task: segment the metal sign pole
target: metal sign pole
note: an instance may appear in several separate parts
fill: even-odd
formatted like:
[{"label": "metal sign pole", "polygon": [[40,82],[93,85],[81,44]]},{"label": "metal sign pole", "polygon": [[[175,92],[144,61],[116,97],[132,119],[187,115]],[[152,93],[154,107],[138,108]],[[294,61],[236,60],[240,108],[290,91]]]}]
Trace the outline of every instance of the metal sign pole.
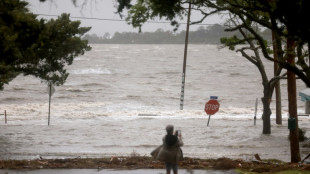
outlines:
[{"label": "metal sign pole", "polygon": [[0,115],[4,115],[5,123],[6,124],[7,123],[7,119],[6,110],[4,110],[4,114],[0,114]]},{"label": "metal sign pole", "polygon": [[258,98],[256,98],[255,109],[254,121],[254,125],[256,125],[256,121],[257,109],[258,102]]},{"label": "metal sign pole", "polygon": [[49,101],[48,116],[48,125],[50,125],[50,115],[51,101],[51,97],[54,93],[55,92],[55,88],[53,86],[52,82],[49,82],[47,87],[46,90],[46,91],[49,96]]},{"label": "metal sign pole", "polygon": [[207,126],[209,126],[209,123],[211,115],[209,115]]},{"label": "metal sign pole", "polygon": [[49,105],[48,118],[48,127],[50,124],[50,109],[51,99],[52,91],[51,93],[52,88],[51,90],[52,86],[52,85],[53,84],[49,83]]},{"label": "metal sign pole", "polygon": [[6,110],[4,111],[5,119],[5,124],[7,124],[7,117]]}]

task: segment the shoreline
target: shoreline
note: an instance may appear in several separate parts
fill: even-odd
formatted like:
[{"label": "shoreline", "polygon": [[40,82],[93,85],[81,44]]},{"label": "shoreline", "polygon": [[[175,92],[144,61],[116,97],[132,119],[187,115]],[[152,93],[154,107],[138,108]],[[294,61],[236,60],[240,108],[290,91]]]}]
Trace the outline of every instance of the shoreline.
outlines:
[{"label": "shoreline", "polygon": [[[122,156],[117,157],[95,158],[78,158],[56,159],[45,159],[23,160],[0,160],[0,170],[27,170],[50,169],[96,169],[100,170],[107,169],[126,170],[149,169],[164,169],[164,165],[162,162],[156,161],[151,157],[141,156],[132,156],[128,157]],[[237,169],[243,171],[262,173],[263,172],[276,172],[288,170],[297,170],[299,171],[310,170],[310,165],[308,164],[288,163],[273,159],[274,160],[257,160],[247,161],[239,159],[220,158],[216,159],[208,159],[190,158],[186,157],[183,161],[179,163],[179,169],[191,169],[193,170],[198,169],[202,170],[206,169],[211,170],[232,170]]]},{"label": "shoreline", "polygon": [[[39,155],[45,159],[70,158],[82,157],[83,158],[108,158],[112,156],[140,156],[149,156],[150,152],[162,143],[162,137],[165,133],[164,126],[167,124],[174,124],[176,129],[181,129],[184,145],[182,149],[185,157],[204,159],[218,159],[224,157],[234,159],[241,159],[247,161],[253,160],[255,154],[259,154],[262,159],[278,159],[285,162],[290,162],[290,147],[288,137],[288,132],[286,121],[281,125],[276,125],[272,124],[272,134],[268,135],[261,134],[262,125],[262,121],[257,121],[257,125],[253,127],[253,120],[247,120],[213,119],[208,127],[206,126],[207,118],[198,117],[189,119],[185,117],[163,117],[159,119],[152,117],[140,117],[121,119],[110,118],[66,122],[49,126],[30,124],[2,126],[0,144],[1,159],[7,160],[11,159],[26,160],[33,159]],[[301,128],[305,128],[309,133],[309,121],[307,119],[299,122]],[[301,148],[301,157],[303,158],[310,153],[310,148]]]}]

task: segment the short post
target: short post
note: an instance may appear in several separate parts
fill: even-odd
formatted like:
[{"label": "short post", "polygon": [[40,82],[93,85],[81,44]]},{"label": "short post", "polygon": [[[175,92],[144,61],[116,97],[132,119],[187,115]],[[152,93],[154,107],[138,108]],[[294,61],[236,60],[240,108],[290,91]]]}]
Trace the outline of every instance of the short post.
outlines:
[{"label": "short post", "polygon": [[4,114],[0,114],[0,115],[4,115],[5,119],[4,117],[5,121],[5,125],[7,123],[6,110],[4,110]]},{"label": "short post", "polygon": [[255,108],[254,121],[254,127],[256,125],[256,121],[257,109],[258,102],[258,98],[256,98]]},{"label": "short post", "polygon": [[50,124],[50,109],[51,101],[52,89],[51,91],[52,87],[52,85],[53,84],[49,83],[49,103],[48,116],[48,127]]},{"label": "short post", "polygon": [[6,109],[4,112],[5,120],[5,124],[7,124],[7,118]]},{"label": "short post", "polygon": [[50,82],[48,83],[47,92],[49,96],[49,100],[48,115],[48,127],[50,124],[50,117],[51,103],[51,97],[55,91],[55,89],[52,84],[52,82]]}]

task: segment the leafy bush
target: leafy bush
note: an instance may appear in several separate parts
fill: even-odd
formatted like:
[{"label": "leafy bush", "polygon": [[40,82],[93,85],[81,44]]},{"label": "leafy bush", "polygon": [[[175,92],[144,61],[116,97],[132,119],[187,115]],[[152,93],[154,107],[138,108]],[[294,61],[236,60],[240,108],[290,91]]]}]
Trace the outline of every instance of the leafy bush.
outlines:
[{"label": "leafy bush", "polygon": [[[306,130],[304,130],[300,128],[298,128],[299,130],[298,135],[299,133],[299,141],[302,142],[303,142],[308,139],[305,135],[306,134]],[[288,134],[288,139],[290,139],[290,137]]]},{"label": "leafy bush", "polygon": [[306,130],[304,130],[300,128],[299,129],[299,141],[302,142],[303,142],[308,139],[305,135],[306,134]]}]

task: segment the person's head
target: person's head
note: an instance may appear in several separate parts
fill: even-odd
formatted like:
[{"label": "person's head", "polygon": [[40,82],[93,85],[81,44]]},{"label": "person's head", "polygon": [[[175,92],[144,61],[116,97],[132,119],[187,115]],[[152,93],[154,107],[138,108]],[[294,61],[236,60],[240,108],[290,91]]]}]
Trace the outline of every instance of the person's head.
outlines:
[{"label": "person's head", "polygon": [[166,129],[168,135],[172,135],[173,134],[174,126],[172,125],[168,125],[167,124]]}]

